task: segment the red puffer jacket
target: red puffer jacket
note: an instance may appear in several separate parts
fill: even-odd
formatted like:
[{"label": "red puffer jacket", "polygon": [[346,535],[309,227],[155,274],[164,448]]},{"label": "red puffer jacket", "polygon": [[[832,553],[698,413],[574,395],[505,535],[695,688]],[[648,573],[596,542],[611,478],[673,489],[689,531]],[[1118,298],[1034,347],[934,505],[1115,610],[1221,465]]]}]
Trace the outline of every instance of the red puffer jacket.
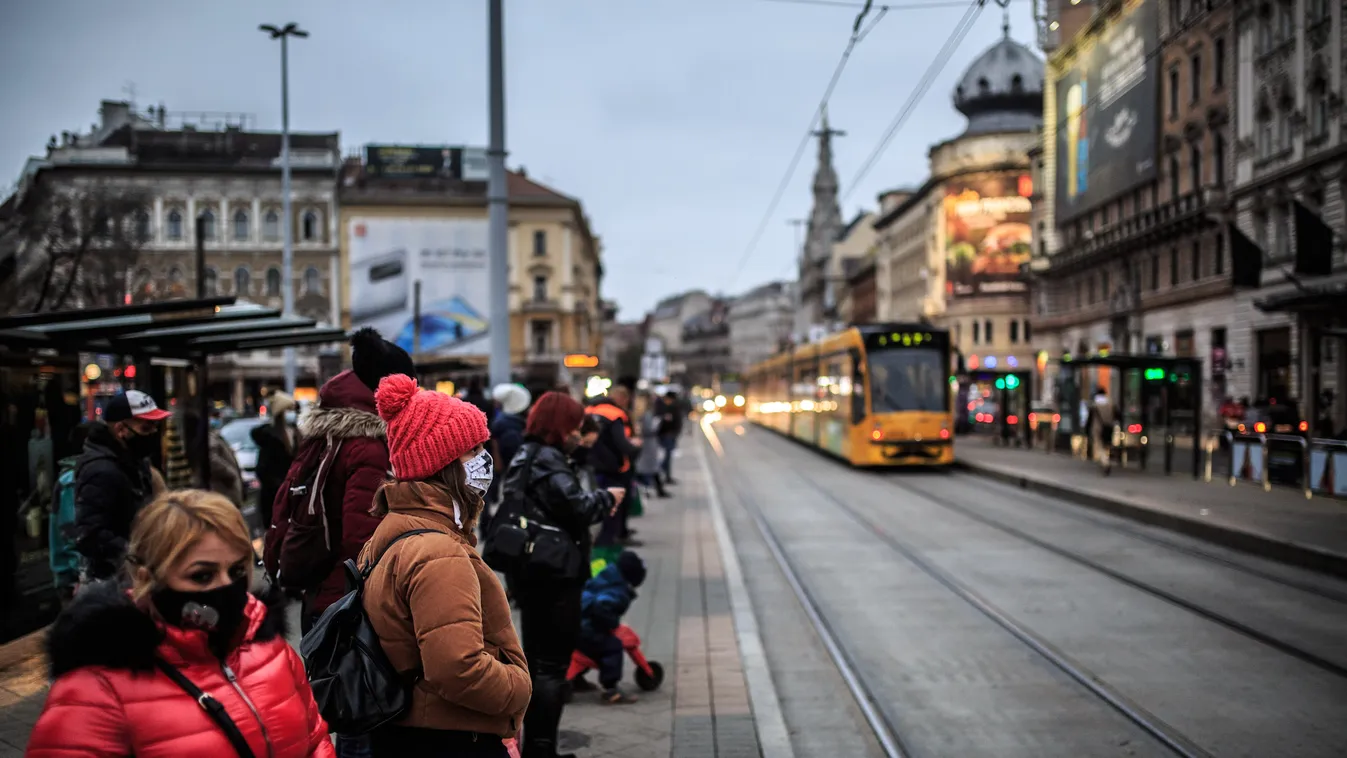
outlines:
[{"label": "red puffer jacket", "polygon": [[[230,756],[237,754],[222,730],[188,694],[153,665],[155,655],[178,667],[193,683],[222,703],[258,758],[336,758],[326,724],[318,712],[299,657],[284,639],[284,610],[250,596],[245,630],[223,663],[208,650],[205,632],[161,625],[134,605],[124,590],[106,583],[89,587],[57,620],[47,641],[53,685],[28,743],[27,758],[111,758],[132,755],[142,758]],[[233,673],[237,684],[229,682],[223,665]]]},{"label": "red puffer jacket", "polygon": [[[356,558],[382,519],[371,514],[374,495],[391,473],[385,425],[377,414],[374,393],[349,369],[327,381],[319,391],[319,405],[306,413],[298,426],[304,445],[325,445],[328,438],[342,442],[325,482],[322,501],[326,507],[333,555],[328,556],[333,566],[324,582],[309,591],[307,612],[316,616],[347,593],[343,561]],[[266,542],[265,559],[269,571],[275,572],[280,562],[281,534],[277,527],[285,518],[284,492],[279,492],[273,508],[273,523]],[[292,465],[290,476],[299,475]]]}]

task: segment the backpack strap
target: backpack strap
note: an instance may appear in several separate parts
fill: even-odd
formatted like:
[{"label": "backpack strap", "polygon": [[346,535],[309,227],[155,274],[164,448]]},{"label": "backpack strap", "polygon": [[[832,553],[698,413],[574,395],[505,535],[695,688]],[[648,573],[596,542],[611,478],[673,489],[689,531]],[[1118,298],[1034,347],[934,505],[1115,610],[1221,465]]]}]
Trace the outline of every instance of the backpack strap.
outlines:
[{"label": "backpack strap", "polygon": [[202,690],[176,667],[164,660],[156,657],[155,662],[158,668],[193,699],[222,730],[240,758],[256,758],[239,728],[229,716],[224,706],[215,698]]},{"label": "backpack strap", "polygon": [[361,570],[360,575],[362,579],[367,579],[377,564],[392,546],[403,539],[420,534],[429,533],[443,533],[438,530],[432,529],[417,529],[407,531],[400,534],[393,538],[379,553],[370,564]]}]

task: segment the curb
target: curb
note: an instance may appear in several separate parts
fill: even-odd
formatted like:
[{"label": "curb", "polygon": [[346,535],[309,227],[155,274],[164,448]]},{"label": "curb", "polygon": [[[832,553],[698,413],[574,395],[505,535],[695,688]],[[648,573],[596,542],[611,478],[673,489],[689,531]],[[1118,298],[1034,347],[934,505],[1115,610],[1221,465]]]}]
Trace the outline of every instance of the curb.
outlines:
[{"label": "curb", "polygon": [[956,469],[975,475],[1003,482],[1023,489],[1049,494],[1085,507],[1174,532],[1280,563],[1340,578],[1347,578],[1347,556],[1304,544],[1282,541],[1254,532],[1218,525],[1152,509],[1119,499],[1105,497],[1006,471],[996,467],[964,461],[955,461]]},{"label": "curb", "polygon": [[8,669],[30,658],[44,654],[44,648],[47,634],[49,627],[45,626],[33,632],[0,645],[0,670]]}]

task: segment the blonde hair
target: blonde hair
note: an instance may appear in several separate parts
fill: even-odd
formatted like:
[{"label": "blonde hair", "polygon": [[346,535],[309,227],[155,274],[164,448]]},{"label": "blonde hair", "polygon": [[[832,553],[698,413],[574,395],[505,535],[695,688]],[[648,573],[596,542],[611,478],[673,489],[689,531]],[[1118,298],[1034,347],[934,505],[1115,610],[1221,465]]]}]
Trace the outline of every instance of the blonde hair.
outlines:
[{"label": "blonde hair", "polygon": [[[166,492],[144,507],[136,517],[132,527],[127,562],[133,585],[133,597],[138,601],[143,599],[155,588],[165,584],[168,571],[181,557],[207,534],[215,533],[227,544],[252,556],[253,549],[249,531],[241,512],[225,496],[202,490],[186,489]],[[253,560],[248,560],[247,567],[249,585],[252,580]]]}]

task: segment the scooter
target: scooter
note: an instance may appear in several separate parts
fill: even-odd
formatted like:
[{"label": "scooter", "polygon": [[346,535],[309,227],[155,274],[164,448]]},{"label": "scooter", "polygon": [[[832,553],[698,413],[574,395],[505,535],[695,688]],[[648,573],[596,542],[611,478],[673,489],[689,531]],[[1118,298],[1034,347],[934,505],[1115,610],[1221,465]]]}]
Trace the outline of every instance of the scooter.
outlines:
[{"label": "scooter", "polygon": [[[619,625],[613,632],[622,643],[625,651],[636,667],[633,676],[638,687],[643,691],[654,691],[661,686],[664,676],[664,671],[660,663],[648,660],[641,651],[639,637],[629,626]],[[570,682],[590,670],[598,667],[597,663],[577,650],[573,653],[566,680]]]}]

